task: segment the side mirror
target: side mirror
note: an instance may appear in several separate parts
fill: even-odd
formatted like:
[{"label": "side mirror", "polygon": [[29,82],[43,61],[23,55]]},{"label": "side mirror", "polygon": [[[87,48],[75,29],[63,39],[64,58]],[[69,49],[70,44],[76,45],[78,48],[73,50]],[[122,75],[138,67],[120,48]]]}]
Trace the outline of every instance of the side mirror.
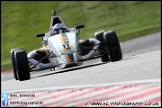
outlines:
[{"label": "side mirror", "polygon": [[41,33],[43,34],[38,34],[36,35],[37,37],[41,37],[45,36],[45,33]]},{"label": "side mirror", "polygon": [[84,25],[79,25],[75,27],[77,29],[84,28]]}]

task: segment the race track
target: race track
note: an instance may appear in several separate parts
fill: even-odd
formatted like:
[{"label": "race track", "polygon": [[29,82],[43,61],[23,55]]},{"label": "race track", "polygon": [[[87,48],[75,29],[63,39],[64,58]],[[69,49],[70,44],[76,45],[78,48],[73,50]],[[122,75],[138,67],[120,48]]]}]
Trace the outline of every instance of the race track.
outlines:
[{"label": "race track", "polygon": [[[160,79],[161,65],[160,66],[161,58],[161,32],[157,33],[153,34],[121,43],[121,45],[123,53],[123,58],[121,61],[105,63],[101,63],[101,62],[100,58],[99,58],[84,62],[84,64],[83,68],[76,69],[69,71],[63,71],[59,72],[49,71],[37,73],[33,73],[31,79],[26,81],[17,81],[13,78],[13,74],[8,77],[2,76],[1,87],[2,92],[11,91],[26,90],[37,89],[41,89],[53,87],[55,88],[59,87],[76,86],[92,85],[105,84],[120,82],[129,81],[143,80],[154,79]],[[88,66],[86,65],[92,65],[90,66],[86,67]]]}]

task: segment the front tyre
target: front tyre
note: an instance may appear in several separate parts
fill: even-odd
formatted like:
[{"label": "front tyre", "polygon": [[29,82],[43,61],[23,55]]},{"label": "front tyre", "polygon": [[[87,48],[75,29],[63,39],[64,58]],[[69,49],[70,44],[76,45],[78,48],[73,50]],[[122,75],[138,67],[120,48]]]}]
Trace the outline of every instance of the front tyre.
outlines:
[{"label": "front tyre", "polygon": [[122,59],[122,53],[119,41],[117,36],[115,32],[116,31],[107,31],[106,33],[105,31],[103,35],[106,42],[108,51],[109,51],[110,57],[110,58],[112,62],[117,61]]},{"label": "front tyre", "polygon": [[16,72],[19,80],[21,81],[30,79],[30,75],[28,61],[26,51],[23,49],[19,50],[16,50],[14,54],[16,68]]},{"label": "front tyre", "polygon": [[17,50],[22,49],[20,48],[13,48],[15,49],[11,49],[10,54],[13,68],[13,70],[14,77],[17,81],[18,79],[16,72],[16,69],[14,56],[14,52]]}]

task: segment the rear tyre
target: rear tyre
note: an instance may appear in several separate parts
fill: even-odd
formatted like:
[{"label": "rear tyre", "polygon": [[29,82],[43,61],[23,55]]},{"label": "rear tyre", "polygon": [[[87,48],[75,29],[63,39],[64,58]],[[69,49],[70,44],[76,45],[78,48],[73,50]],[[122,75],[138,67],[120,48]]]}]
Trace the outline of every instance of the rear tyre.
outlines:
[{"label": "rear tyre", "polygon": [[14,77],[17,81],[18,79],[18,77],[17,77],[15,64],[14,53],[15,51],[20,49],[22,48],[13,48],[15,49],[11,49],[10,53],[12,64]]},{"label": "rear tyre", "polygon": [[18,78],[20,81],[26,80],[30,79],[30,75],[28,61],[26,51],[23,49],[18,49],[20,50],[16,50],[14,54],[15,61],[16,71]]},{"label": "rear tyre", "polygon": [[122,59],[122,53],[119,41],[117,36],[115,32],[116,31],[106,31],[108,32],[104,32],[103,36],[105,40],[107,45],[107,49],[109,50],[110,58],[112,62],[117,61]]},{"label": "rear tyre", "polygon": [[106,46],[103,35],[105,31],[106,30],[103,30],[95,33],[95,38],[99,40],[101,43],[99,47],[99,52],[101,56],[101,60],[102,62],[106,62],[110,61],[110,59],[108,55],[109,55],[108,52],[105,47]]}]

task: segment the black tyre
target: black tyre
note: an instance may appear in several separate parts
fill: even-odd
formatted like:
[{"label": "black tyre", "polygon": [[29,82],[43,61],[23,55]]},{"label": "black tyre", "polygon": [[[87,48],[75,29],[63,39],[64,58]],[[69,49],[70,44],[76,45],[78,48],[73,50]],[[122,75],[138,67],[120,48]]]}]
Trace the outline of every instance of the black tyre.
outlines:
[{"label": "black tyre", "polygon": [[110,58],[112,62],[117,61],[122,59],[122,53],[119,41],[117,36],[115,32],[116,31],[106,31],[108,32],[104,32],[103,36],[106,42],[107,46],[107,48],[109,51]]},{"label": "black tyre", "polygon": [[101,60],[102,62],[106,62],[110,61],[109,55],[107,49],[105,48],[106,44],[105,46],[105,41],[103,35],[105,31],[106,30],[103,30],[95,33],[95,38],[99,40],[101,43],[99,47],[99,52],[101,56]]},{"label": "black tyre", "polygon": [[17,77],[15,64],[14,53],[15,51],[20,49],[22,48],[13,48],[15,49],[11,49],[10,53],[12,64],[14,77],[17,81],[18,79],[18,77]]},{"label": "black tyre", "polygon": [[21,81],[30,79],[30,75],[28,61],[26,51],[23,49],[19,50],[21,49],[17,50],[14,52],[15,63],[16,71],[19,81],[20,80]]}]

